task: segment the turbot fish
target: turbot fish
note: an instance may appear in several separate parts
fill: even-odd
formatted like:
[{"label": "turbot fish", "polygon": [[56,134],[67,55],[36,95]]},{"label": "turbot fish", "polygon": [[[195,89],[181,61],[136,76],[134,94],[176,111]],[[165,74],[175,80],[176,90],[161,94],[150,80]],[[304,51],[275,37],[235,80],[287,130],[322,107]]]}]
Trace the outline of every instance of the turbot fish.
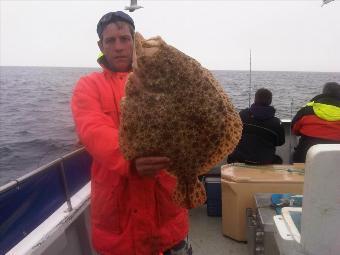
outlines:
[{"label": "turbot fish", "polygon": [[168,172],[177,178],[177,185],[172,195],[173,200],[179,205],[186,208],[193,208],[205,203],[206,199],[205,189],[197,177],[207,172],[233,151],[241,136],[242,130],[242,122],[231,101],[219,83],[208,70],[202,67],[199,62],[166,43],[160,36],[145,40],[140,33],[136,33],[133,66],[133,70],[128,79],[126,86],[126,94],[121,103],[120,147],[126,159],[131,160],[138,157],[153,156],[165,156],[171,158],[171,163]]}]

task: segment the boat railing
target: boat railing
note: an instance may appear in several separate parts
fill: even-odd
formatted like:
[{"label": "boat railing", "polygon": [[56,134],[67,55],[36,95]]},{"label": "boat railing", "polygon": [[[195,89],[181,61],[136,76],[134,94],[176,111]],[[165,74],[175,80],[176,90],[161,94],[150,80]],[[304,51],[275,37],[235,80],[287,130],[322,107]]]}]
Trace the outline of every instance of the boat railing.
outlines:
[{"label": "boat railing", "polygon": [[[90,167],[92,160],[90,156],[83,147],[53,161],[15,180],[11,181],[0,188],[0,254],[4,254],[10,249],[24,238],[66,202],[68,211],[73,211],[73,206],[70,198],[85,185],[90,181]],[[289,156],[291,152],[290,145],[295,143],[295,137],[288,139],[294,139],[293,142],[286,140],[286,144],[278,148],[279,155],[281,155],[285,162],[289,161]],[[286,138],[290,127],[290,120],[282,120],[286,131]]]},{"label": "boat railing", "polygon": [[57,209],[66,202],[69,211],[72,210],[71,196],[75,194],[82,187],[90,181],[90,167],[92,159],[84,148],[80,148],[55,160],[50,163],[40,167],[29,173],[0,187],[0,254],[4,254],[12,247],[32,231],[52,214]]}]

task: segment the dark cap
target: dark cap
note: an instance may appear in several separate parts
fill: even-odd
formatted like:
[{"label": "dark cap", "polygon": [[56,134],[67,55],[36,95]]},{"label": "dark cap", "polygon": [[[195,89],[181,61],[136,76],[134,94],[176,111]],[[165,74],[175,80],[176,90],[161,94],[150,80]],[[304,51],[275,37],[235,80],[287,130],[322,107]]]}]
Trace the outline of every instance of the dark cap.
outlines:
[{"label": "dark cap", "polygon": [[97,33],[99,37],[101,37],[102,33],[107,25],[111,23],[113,23],[119,21],[125,22],[129,24],[135,29],[135,27],[133,19],[127,14],[121,11],[118,11],[114,12],[110,12],[104,15],[99,21],[97,25]]},{"label": "dark cap", "polygon": [[325,82],[322,93],[328,96],[340,99],[340,84],[339,84],[336,82],[327,82],[326,84]]}]

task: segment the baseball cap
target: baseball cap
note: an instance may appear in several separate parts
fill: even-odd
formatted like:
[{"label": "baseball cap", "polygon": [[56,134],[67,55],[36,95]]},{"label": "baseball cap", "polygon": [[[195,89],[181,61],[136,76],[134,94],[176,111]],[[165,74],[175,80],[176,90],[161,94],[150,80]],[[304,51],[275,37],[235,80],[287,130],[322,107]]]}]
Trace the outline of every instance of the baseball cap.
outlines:
[{"label": "baseball cap", "polygon": [[135,27],[133,19],[127,14],[121,11],[118,11],[114,12],[110,12],[104,15],[99,21],[97,25],[97,33],[100,38],[102,34],[102,33],[107,25],[114,22],[118,21],[122,21],[127,23],[130,24],[135,30]]}]

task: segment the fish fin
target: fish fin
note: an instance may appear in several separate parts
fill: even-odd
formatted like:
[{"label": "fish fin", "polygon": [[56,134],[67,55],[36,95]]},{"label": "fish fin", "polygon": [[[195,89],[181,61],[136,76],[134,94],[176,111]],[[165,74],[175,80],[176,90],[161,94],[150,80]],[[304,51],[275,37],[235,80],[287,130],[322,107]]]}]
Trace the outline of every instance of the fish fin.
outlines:
[{"label": "fish fin", "polygon": [[172,199],[175,203],[181,207],[186,208],[188,208],[187,195],[186,197],[187,191],[187,186],[183,183],[181,183],[177,182],[176,187],[172,194]]},{"label": "fish fin", "polygon": [[205,203],[207,198],[206,195],[205,189],[203,184],[196,177],[196,182],[191,186],[189,186],[189,190],[188,195],[191,207],[191,208],[195,208],[200,206],[204,204]]}]

